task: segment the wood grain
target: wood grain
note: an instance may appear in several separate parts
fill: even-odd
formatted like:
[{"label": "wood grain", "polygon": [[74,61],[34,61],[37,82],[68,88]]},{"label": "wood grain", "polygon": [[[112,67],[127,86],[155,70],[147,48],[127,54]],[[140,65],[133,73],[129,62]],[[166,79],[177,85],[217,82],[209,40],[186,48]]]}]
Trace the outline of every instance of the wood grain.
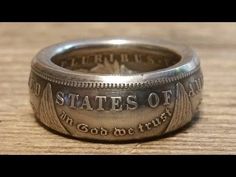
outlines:
[{"label": "wood grain", "polygon": [[[1,23],[0,26],[0,130],[0,154],[236,154],[236,56],[236,23],[65,23]],[[102,144],[85,142],[64,137],[49,131],[44,128],[36,122],[29,102],[28,89],[27,83],[30,70],[30,63],[33,56],[42,48],[51,44],[75,38],[79,39],[110,36],[122,36],[126,36],[160,38],[172,40],[189,45],[196,50],[201,59],[205,82],[203,96],[203,101],[200,107],[200,113],[198,117],[189,127],[167,137],[160,139],[143,143],[121,144]]]}]

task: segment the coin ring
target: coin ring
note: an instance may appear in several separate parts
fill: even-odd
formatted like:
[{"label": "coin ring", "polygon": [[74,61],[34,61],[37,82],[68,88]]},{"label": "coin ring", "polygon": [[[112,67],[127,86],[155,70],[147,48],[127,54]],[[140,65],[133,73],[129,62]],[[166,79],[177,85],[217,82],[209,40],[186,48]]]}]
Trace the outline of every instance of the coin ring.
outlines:
[{"label": "coin ring", "polygon": [[150,40],[127,38],[102,38],[104,39],[82,40],[74,40],[52,45],[41,50],[33,59],[31,65],[31,71],[28,84],[29,85],[30,101],[37,120],[47,127],[60,133],[80,139],[109,142],[119,142],[138,141],[160,136],[178,129],[188,124],[196,113],[202,98],[203,76],[201,71],[199,58],[195,52],[189,47],[172,42],[160,40],[148,39]]}]

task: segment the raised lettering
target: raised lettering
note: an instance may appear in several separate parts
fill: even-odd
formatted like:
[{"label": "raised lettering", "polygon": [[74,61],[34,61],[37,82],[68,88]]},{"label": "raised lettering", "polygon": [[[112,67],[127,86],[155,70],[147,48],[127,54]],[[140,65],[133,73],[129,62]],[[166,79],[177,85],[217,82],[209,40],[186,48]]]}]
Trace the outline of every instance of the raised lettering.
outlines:
[{"label": "raised lettering", "polygon": [[112,101],[112,106],[111,110],[114,111],[122,111],[122,107],[121,103],[122,99],[121,97],[111,97]]},{"label": "raised lettering", "polygon": [[56,104],[63,106],[64,104],[64,93],[60,91],[59,90],[56,94],[56,102],[55,100]]},{"label": "raised lettering", "polygon": [[152,108],[156,108],[159,104],[159,100],[160,102],[159,97],[156,93],[153,92],[149,94],[148,100],[149,106]]},{"label": "raised lettering", "polygon": [[94,109],[92,108],[90,103],[89,98],[88,96],[85,96],[82,103],[81,108],[82,109],[84,109],[85,106],[85,109],[90,111]]},{"label": "raised lettering", "polygon": [[137,102],[136,99],[137,101],[136,95],[129,95],[127,98],[127,110],[135,110],[138,106]]},{"label": "raised lettering", "polygon": [[79,95],[77,94],[70,93],[68,96],[70,99],[70,106],[69,104],[70,108],[76,108],[76,105],[75,104],[78,99],[79,99]]},{"label": "raised lettering", "polygon": [[168,91],[162,91],[162,92],[164,95],[165,100],[163,105],[166,106],[170,104],[170,100],[172,93],[172,91],[170,90],[166,90]]},{"label": "raised lettering", "polygon": [[106,96],[96,96],[95,100],[98,100],[98,106],[97,110],[102,111],[104,110],[103,105],[104,102],[106,102]]}]

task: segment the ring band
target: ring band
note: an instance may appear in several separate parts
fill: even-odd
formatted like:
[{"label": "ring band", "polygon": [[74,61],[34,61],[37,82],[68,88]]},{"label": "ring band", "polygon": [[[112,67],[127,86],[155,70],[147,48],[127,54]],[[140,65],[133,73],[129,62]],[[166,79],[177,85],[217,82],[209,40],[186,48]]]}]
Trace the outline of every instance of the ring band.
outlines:
[{"label": "ring band", "polygon": [[36,117],[41,122],[48,127],[58,132],[82,139],[90,140],[111,141],[135,141],[158,136],[171,132],[181,127],[190,122],[197,109],[201,101],[201,92],[203,84],[203,76],[201,71],[199,59],[193,50],[185,46],[166,41],[156,40],[116,39],[108,39],[88,40],[82,41],[78,40],[70,41],[50,46],[42,50],[33,58],[31,66],[31,71],[28,84],[30,89],[30,101]]}]

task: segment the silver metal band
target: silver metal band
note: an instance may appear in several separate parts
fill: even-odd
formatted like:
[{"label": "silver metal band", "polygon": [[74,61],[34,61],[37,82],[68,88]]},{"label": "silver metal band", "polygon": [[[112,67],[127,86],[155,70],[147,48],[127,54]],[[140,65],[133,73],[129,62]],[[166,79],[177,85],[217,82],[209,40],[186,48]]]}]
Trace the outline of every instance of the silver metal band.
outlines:
[{"label": "silver metal band", "polygon": [[29,80],[30,96],[30,100],[36,116],[38,120],[48,127],[61,133],[88,140],[115,141],[134,141],[157,136],[173,131],[181,127],[190,122],[201,100],[201,92],[203,84],[203,78],[198,57],[191,49],[185,46],[163,41],[157,40],[117,39],[98,39],[100,40],[71,41],[58,44],[48,47],[40,51],[34,58],[32,62],[32,68]]}]

